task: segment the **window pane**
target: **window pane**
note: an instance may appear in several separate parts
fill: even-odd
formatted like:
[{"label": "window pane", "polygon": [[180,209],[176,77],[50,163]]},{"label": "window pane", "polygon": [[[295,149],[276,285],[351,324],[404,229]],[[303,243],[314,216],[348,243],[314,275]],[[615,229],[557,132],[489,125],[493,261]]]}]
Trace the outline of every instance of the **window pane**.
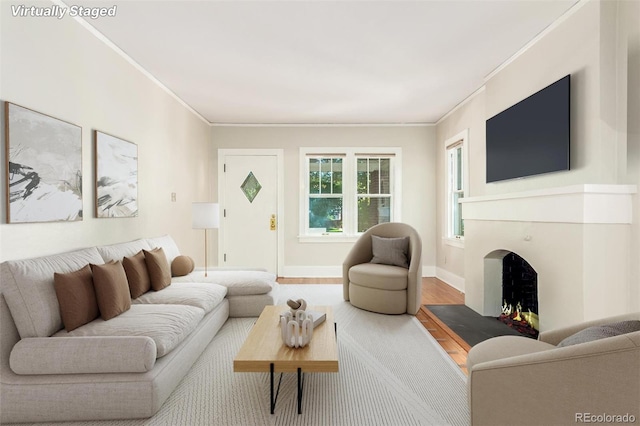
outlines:
[{"label": "window pane", "polygon": [[386,158],[380,160],[380,194],[390,194],[390,159]]},{"label": "window pane", "polygon": [[321,161],[321,193],[326,194],[331,193],[331,187],[332,189],[331,180],[331,159],[323,158]]},{"label": "window pane", "polygon": [[391,160],[387,158],[357,158],[357,194],[391,194],[390,169]]},{"label": "window pane", "polygon": [[380,159],[376,158],[370,158],[369,161],[369,194],[380,194]]},{"label": "window pane", "polygon": [[318,159],[309,159],[309,194],[315,194],[320,193],[320,173],[319,175],[320,168],[320,164]]},{"label": "window pane", "polygon": [[368,159],[364,158],[358,158],[357,161],[357,194],[368,194],[368,177],[367,173],[368,169]]},{"label": "window pane", "polygon": [[462,217],[462,205],[459,201],[460,198],[463,198],[463,193],[453,193],[452,214],[453,212],[453,236],[464,236],[464,225]]},{"label": "window pane", "polygon": [[462,149],[463,148],[459,147],[455,149],[456,163],[456,187],[455,185],[456,190],[462,190]]},{"label": "window pane", "polygon": [[342,169],[343,160],[340,158],[335,158],[331,161],[333,162],[332,167],[332,171],[333,175],[332,180],[332,194],[342,194],[342,180],[343,176]]},{"label": "window pane", "polygon": [[343,227],[342,222],[342,198],[320,198],[310,197],[309,202],[309,228],[316,228],[324,229],[324,232],[342,232]]},{"label": "window pane", "polygon": [[358,217],[357,232],[363,232],[375,224],[390,222],[391,208],[391,197],[378,197],[374,198],[370,197],[358,197]]},{"label": "window pane", "polygon": [[454,158],[455,160],[454,150],[448,150],[448,176],[447,174],[449,185],[449,191],[454,190],[455,186],[456,188],[455,181],[455,163]]}]

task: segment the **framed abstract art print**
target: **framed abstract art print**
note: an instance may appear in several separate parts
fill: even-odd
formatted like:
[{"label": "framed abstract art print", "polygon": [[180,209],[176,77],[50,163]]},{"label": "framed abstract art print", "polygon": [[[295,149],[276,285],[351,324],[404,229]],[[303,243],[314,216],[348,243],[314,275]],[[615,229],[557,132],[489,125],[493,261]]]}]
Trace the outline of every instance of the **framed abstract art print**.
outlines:
[{"label": "framed abstract art print", "polygon": [[96,180],[95,184],[96,196],[96,218],[122,218],[138,216],[138,148],[135,144],[99,131],[95,131],[95,166]]},{"label": "framed abstract art print", "polygon": [[82,129],[78,126],[6,101],[5,105],[6,187],[7,200],[6,205],[7,223],[21,223],[71,221],[80,221],[83,217],[82,184]]}]

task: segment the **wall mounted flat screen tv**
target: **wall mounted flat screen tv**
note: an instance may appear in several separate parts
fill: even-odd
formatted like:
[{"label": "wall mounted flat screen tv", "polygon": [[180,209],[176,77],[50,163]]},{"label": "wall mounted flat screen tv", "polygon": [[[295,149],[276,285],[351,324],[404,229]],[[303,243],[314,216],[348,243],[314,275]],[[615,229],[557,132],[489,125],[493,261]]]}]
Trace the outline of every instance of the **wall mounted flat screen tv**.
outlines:
[{"label": "wall mounted flat screen tv", "polygon": [[570,169],[570,74],[532,95],[486,121],[486,183],[518,178]]}]

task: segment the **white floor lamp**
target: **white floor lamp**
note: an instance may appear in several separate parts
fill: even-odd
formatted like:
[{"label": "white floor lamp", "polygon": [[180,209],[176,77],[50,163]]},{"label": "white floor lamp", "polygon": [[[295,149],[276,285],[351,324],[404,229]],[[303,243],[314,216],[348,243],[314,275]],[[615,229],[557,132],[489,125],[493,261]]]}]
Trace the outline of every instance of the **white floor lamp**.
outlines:
[{"label": "white floor lamp", "polygon": [[207,263],[208,259],[207,248],[208,244],[207,239],[207,229],[214,229],[219,227],[219,204],[215,203],[198,202],[194,202],[192,206],[192,229],[204,229],[205,235],[205,277],[207,277]]}]

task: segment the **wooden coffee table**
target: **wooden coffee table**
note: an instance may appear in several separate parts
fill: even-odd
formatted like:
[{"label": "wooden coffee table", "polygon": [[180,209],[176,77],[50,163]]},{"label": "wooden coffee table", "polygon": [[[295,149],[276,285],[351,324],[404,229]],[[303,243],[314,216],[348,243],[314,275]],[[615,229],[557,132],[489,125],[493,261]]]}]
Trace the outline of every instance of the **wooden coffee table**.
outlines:
[{"label": "wooden coffee table", "polygon": [[[271,388],[270,399],[271,415],[274,412],[283,372],[297,372],[298,378],[298,414],[302,413],[301,404],[305,372],[338,372],[338,360],[336,336],[336,328],[330,306],[313,306],[308,309],[326,313],[326,320],[313,330],[313,336],[311,342],[304,348],[289,348],[282,342],[280,327],[280,314],[289,309],[286,305],[270,306],[265,307],[233,361],[234,372],[270,372],[270,380]],[[274,396],[274,373],[281,373],[277,389]]]}]

